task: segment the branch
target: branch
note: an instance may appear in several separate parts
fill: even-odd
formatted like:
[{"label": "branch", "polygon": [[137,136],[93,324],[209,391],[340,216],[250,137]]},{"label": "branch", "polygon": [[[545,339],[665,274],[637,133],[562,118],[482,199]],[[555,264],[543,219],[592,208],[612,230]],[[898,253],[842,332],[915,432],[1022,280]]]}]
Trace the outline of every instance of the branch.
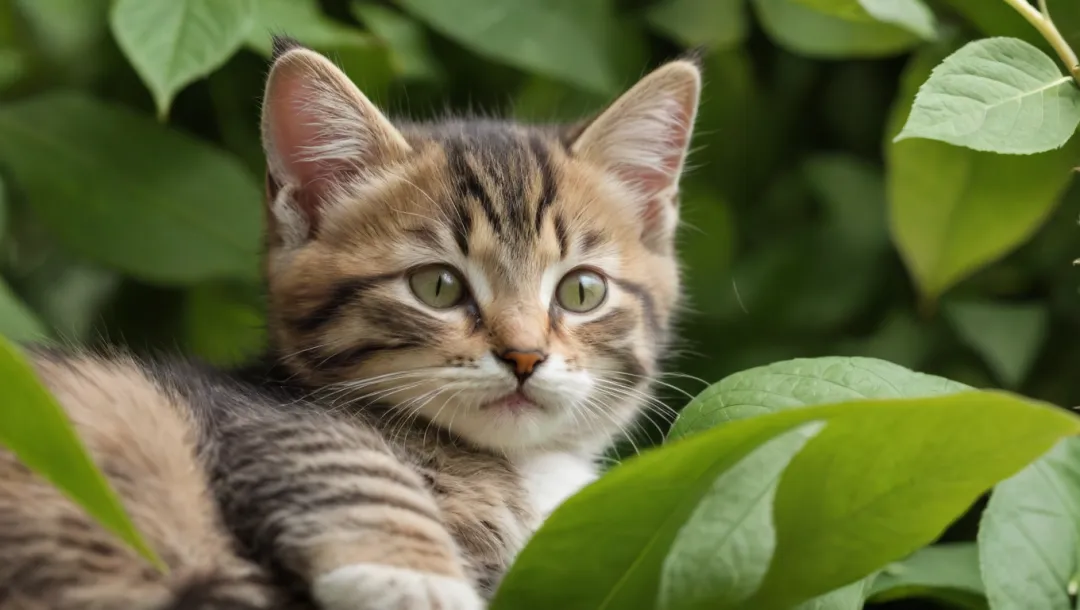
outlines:
[{"label": "branch", "polygon": [[1039,0],[1040,9],[1036,9],[1026,0],[1004,0],[1025,18],[1049,43],[1064,63],[1076,82],[1080,86],[1080,60],[1056,27],[1052,20],[1045,0]]}]

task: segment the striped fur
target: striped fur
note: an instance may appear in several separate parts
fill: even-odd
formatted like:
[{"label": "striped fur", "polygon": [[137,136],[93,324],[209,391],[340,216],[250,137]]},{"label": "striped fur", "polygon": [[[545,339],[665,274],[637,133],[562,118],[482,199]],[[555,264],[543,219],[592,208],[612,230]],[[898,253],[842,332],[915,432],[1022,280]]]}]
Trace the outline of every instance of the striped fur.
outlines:
[{"label": "striped fur", "polygon": [[[666,344],[680,289],[672,238],[677,220],[677,185],[692,127],[701,78],[692,62],[676,61],[652,73],[597,117],[568,130],[496,121],[451,120],[436,124],[392,123],[326,58],[286,41],[277,41],[265,102],[263,132],[268,160],[266,262],[272,349],[265,362],[240,371],[219,371],[180,360],[138,361],[125,356],[32,351],[38,373],[59,399],[169,571],[158,574],[12,457],[0,452],[0,610],[74,609],[197,610],[475,610],[482,607],[517,552],[552,509],[596,476],[594,460],[651,402],[649,391]],[[409,288],[412,273],[437,263],[457,274],[465,297],[443,310],[427,305]],[[559,282],[582,270],[595,275],[607,290],[594,309],[578,312],[558,299]]]}]

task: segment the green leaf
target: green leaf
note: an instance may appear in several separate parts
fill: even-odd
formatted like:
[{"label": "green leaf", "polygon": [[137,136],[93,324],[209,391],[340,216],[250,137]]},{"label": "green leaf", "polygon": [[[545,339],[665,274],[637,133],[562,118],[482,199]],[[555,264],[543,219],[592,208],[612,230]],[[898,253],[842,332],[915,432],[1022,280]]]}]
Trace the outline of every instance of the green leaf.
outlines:
[{"label": "green leaf", "polygon": [[862,610],[864,606],[865,592],[870,582],[870,578],[860,580],[808,601],[799,604],[794,610]]},{"label": "green leaf", "polygon": [[373,32],[390,49],[390,56],[397,73],[406,78],[424,80],[437,80],[444,76],[443,70],[433,55],[428,43],[424,29],[412,19],[384,6],[367,2],[353,2],[351,6],[353,14]]},{"label": "green leaf", "polygon": [[265,320],[256,298],[258,291],[251,287],[217,283],[197,285],[186,294],[183,316],[186,350],[215,365],[224,366],[238,365],[257,355],[264,349],[266,340]]},{"label": "green leaf", "polygon": [[979,554],[983,579],[991,606],[996,609],[1035,608],[1042,610],[1072,610],[1068,585],[1078,570],[1077,550],[1080,546],[1080,439],[1070,438],[1061,442],[1043,457],[1014,476],[997,485],[983,514],[978,533]]},{"label": "green leaf", "polygon": [[874,604],[913,597],[930,598],[946,602],[956,607],[972,610],[986,610],[985,590],[979,572],[978,549],[974,543],[952,543],[932,546],[920,550],[904,560],[886,566],[872,581],[867,596]]},{"label": "green leaf", "polygon": [[1063,75],[1054,60],[1032,45],[1018,39],[992,38],[969,43],[938,65],[915,97],[914,106],[904,127],[893,141],[911,138],[927,138],[982,151],[1010,154],[1032,154],[1061,148],[1072,136],[1080,122],[1080,91],[1070,75]]},{"label": "green leaf", "polygon": [[[924,299],[932,301],[957,282],[1023,243],[1050,214],[1071,179],[1071,170],[1080,147],[1075,141],[1062,149],[1031,156],[1006,156],[963,148],[931,140],[909,139],[885,144],[890,223],[893,239]],[[906,120],[916,90],[940,59],[943,49],[931,47],[917,55],[907,68],[898,100],[885,135],[892,137]]]},{"label": "green leaf", "polygon": [[868,58],[897,55],[918,44],[918,37],[904,29],[876,21],[858,22],[820,13],[790,0],[754,0],[754,5],[763,28],[777,44],[794,53],[825,59],[856,58]]},{"label": "green leaf", "polygon": [[678,42],[689,47],[703,46],[713,49],[729,48],[740,45],[747,36],[748,25],[745,7],[745,0],[667,0],[651,7],[647,14],[647,20],[654,28]]},{"label": "green leaf", "polygon": [[441,0],[399,0],[401,6],[440,33],[479,55],[526,70],[553,77],[605,95],[614,93],[618,85],[613,58],[609,56],[605,28],[616,20],[608,0],[585,2],[578,0],[519,0],[511,4],[498,0],[460,0],[456,2]]},{"label": "green leaf", "polygon": [[[854,581],[930,542],[994,482],[1012,474],[1063,436],[1078,431],[1078,419],[1062,410],[999,393],[966,393],[943,397],[886,401],[870,400],[786,410],[714,428],[628,460],[568,500],[541,526],[503,581],[493,603],[492,610],[652,608],[660,590],[659,575],[668,552],[684,524],[720,476],[768,439],[812,421],[828,423],[791,462],[776,491],[777,548],[763,586],[746,607],[764,610],[792,605]],[[783,395],[790,376],[772,390]],[[719,410],[719,400],[707,405]]]},{"label": "green leaf", "polygon": [[[659,596],[661,610],[732,607],[753,594],[766,574],[775,545],[775,531],[772,526],[772,504],[781,474],[810,437],[822,428],[820,423],[811,423],[772,438],[717,478],[674,539],[664,564]],[[728,605],[720,601],[731,600]]]},{"label": "green leaf", "polygon": [[151,282],[188,283],[211,278],[257,277],[261,227],[261,192],[236,160],[205,144],[167,128],[143,116],[73,93],[60,93],[41,96],[0,108],[0,160],[12,171],[8,174],[56,237],[76,253]]},{"label": "green leaf", "polygon": [[734,421],[798,407],[856,400],[930,397],[957,393],[970,388],[962,384],[939,377],[911,371],[903,367],[881,360],[866,358],[826,357],[783,361],[735,373],[712,385],[696,397],[683,409],[669,434],[669,439],[676,439]]},{"label": "green leaf", "polygon": [[118,498],[87,452],[62,408],[38,380],[31,366],[12,344],[0,337],[0,384],[4,389],[4,408],[0,410],[0,442],[32,470],[53,484],[81,506],[102,525],[123,540],[159,569],[163,569],[164,565],[135,529]]},{"label": "green leaf", "polygon": [[0,277],[0,335],[4,336],[13,341],[25,342],[42,340],[48,338],[48,333],[44,326],[34,313],[15,295],[7,284]]},{"label": "green leaf", "polygon": [[1035,304],[1016,304],[970,301],[946,304],[946,312],[961,338],[982,357],[1007,387],[1015,389],[1024,382],[1045,342],[1049,325],[1049,312],[1045,305]]},{"label": "green leaf", "polygon": [[255,0],[117,0],[112,6],[110,21],[113,34],[119,46],[153,94],[160,118],[167,116],[173,96],[186,85],[207,75],[224,64],[240,47],[255,22]]},{"label": "green leaf", "polygon": [[901,27],[925,39],[933,39],[936,35],[936,24],[933,12],[920,0],[794,0],[798,3],[824,13],[845,19],[856,21],[864,21],[875,20]]}]

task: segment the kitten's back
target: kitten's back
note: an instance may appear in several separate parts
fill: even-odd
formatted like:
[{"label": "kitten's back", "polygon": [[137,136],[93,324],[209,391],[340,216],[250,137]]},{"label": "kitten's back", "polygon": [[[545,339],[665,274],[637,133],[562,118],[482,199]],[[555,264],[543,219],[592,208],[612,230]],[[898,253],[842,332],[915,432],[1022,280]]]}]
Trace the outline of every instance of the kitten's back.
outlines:
[{"label": "kitten's back", "polygon": [[134,610],[254,610],[273,607],[258,570],[234,554],[229,537],[223,531],[197,451],[197,430],[184,409],[152,381],[136,362],[126,357],[104,358],[88,355],[64,355],[57,352],[35,352],[33,362],[41,379],[64,407],[94,459],[123,500],[133,522],[168,567],[168,574],[158,572],[46,481],[32,473],[11,454],[0,449],[0,608],[7,610],[100,610],[122,608]]}]

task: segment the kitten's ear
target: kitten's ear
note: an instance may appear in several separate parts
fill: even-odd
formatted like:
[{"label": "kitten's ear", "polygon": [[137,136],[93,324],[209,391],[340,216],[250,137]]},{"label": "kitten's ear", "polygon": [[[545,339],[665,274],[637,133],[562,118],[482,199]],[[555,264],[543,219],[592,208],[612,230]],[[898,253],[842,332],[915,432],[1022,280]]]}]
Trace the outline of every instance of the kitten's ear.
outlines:
[{"label": "kitten's ear", "polygon": [[664,65],[647,75],[591,122],[568,131],[571,140],[570,149],[572,155],[595,163],[609,170],[635,193],[635,210],[643,222],[643,239],[647,245],[663,251],[670,247],[678,218],[677,201],[678,183],[683,167],[697,110],[701,86],[701,71],[693,61],[679,60]]},{"label": "kitten's ear", "polygon": [[262,134],[267,163],[267,193],[273,227],[286,238],[305,239],[317,229],[321,206],[344,181],[356,179],[374,168],[400,158],[411,150],[403,136],[342,71],[323,55],[300,46],[289,39],[275,38],[273,64],[267,81],[262,116]]}]

